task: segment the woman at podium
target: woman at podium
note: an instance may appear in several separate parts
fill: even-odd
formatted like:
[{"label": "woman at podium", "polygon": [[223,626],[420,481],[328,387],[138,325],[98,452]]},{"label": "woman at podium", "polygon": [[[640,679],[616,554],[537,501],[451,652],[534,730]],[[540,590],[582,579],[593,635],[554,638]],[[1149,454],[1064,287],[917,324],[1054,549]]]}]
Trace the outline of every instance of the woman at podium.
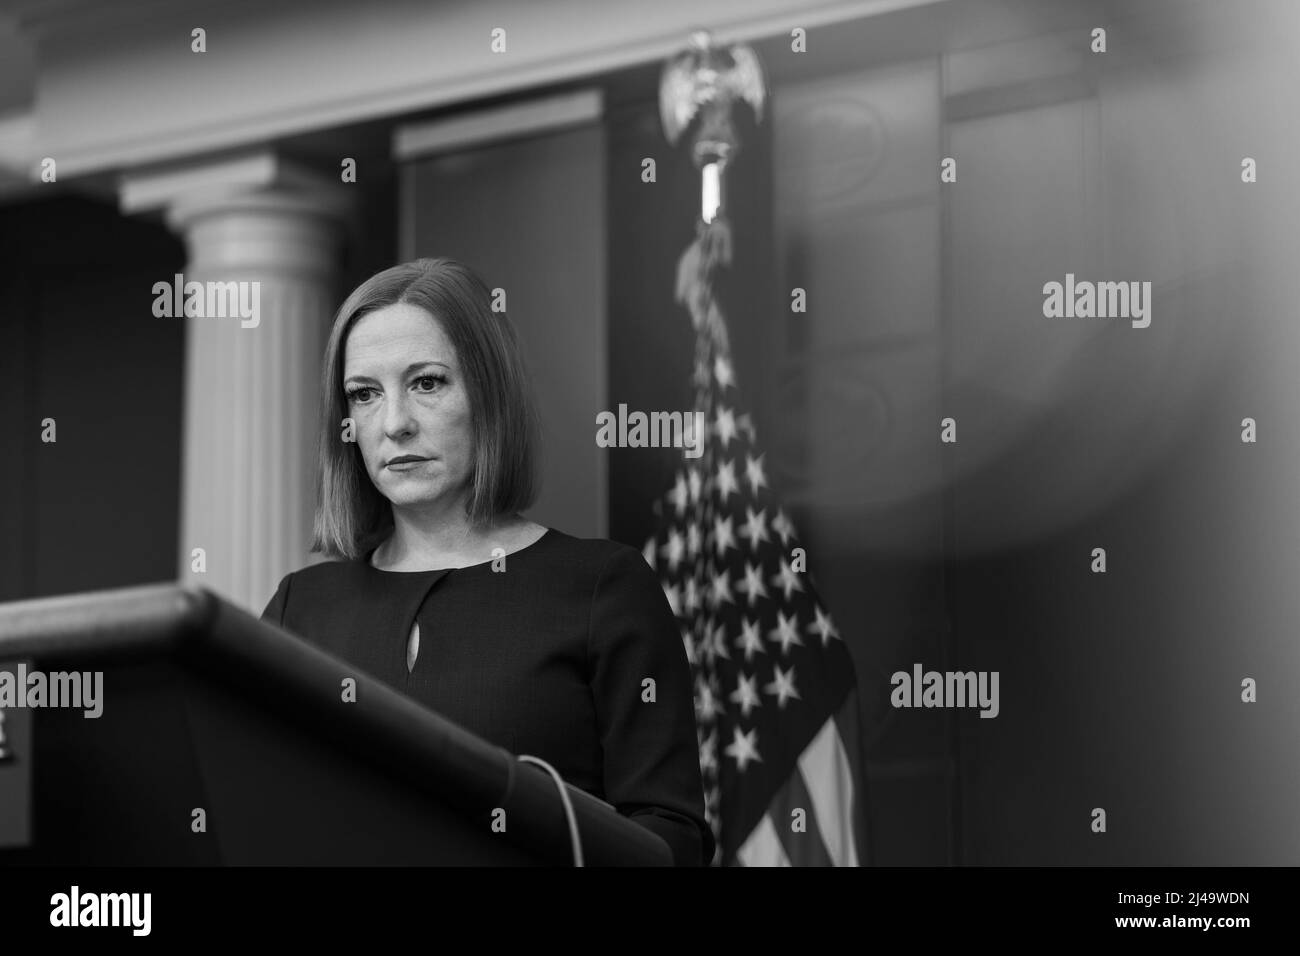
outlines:
[{"label": "woman at podium", "polygon": [[318,490],[313,549],[331,559],[286,575],[261,616],[340,657],[494,744],[548,761],[566,781],[598,797],[666,840],[678,865],[706,865],[714,855],[714,836],[705,819],[690,669],[673,613],[655,575],[638,550],[608,540],[580,539],[521,517],[536,497],[537,420],[513,329],[505,315],[492,311],[490,291],[471,269],[452,259],[421,259],[380,272],[353,290],[336,315],[326,349],[321,389]]}]

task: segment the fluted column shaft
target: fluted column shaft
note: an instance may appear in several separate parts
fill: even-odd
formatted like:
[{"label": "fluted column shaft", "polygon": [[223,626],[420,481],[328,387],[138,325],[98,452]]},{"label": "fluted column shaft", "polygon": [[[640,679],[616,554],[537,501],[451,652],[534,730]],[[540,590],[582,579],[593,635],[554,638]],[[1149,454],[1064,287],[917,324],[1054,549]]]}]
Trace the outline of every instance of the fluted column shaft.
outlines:
[{"label": "fluted column shaft", "polygon": [[[168,223],[185,238],[188,254],[185,283],[239,283],[244,305],[256,304],[256,316],[187,316],[187,332],[179,566],[181,580],[203,586],[257,613],[269,598],[281,576],[308,563],[314,499],[317,402],[321,361],[335,299],[334,279],[340,230],[335,205],[282,189],[267,188],[175,201],[168,210]],[[205,571],[195,572],[195,549],[202,549]]]}]

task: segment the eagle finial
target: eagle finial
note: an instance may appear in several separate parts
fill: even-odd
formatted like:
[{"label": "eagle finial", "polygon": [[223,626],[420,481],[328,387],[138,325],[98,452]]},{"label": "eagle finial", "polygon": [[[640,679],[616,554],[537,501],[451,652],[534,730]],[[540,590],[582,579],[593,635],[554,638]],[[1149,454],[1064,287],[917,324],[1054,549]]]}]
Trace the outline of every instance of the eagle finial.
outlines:
[{"label": "eagle finial", "polygon": [[749,103],[756,118],[761,120],[765,94],[765,84],[758,58],[750,47],[743,44],[721,47],[715,44],[709,31],[701,30],[692,34],[685,49],[668,60],[662,73],[660,87],[660,112],[665,134],[673,146],[701,112],[705,113],[693,152],[696,166],[719,159],[725,159],[739,147],[739,140],[730,121],[731,105],[738,100]]}]

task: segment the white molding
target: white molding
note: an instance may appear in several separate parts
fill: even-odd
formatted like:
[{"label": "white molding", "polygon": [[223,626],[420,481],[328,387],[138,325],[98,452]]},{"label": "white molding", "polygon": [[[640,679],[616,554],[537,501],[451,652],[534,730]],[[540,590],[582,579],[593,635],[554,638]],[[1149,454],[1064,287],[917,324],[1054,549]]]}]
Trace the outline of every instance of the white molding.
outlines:
[{"label": "white molding", "polygon": [[311,171],[286,160],[270,149],[127,172],[120,179],[119,206],[121,213],[132,214],[168,207],[180,202],[191,202],[197,197],[233,196],[271,187],[328,192],[333,185]]},{"label": "white molding", "polygon": [[603,93],[596,88],[473,112],[469,115],[399,126],[393,132],[392,153],[394,160],[401,162],[439,153],[546,132],[597,121],[603,114]]},{"label": "white molding", "polygon": [[278,159],[270,150],[231,157],[136,171],[121,177],[119,208],[122,213],[131,214],[165,207],[180,197],[218,189],[267,187],[276,181]]},{"label": "white molding", "polygon": [[[707,26],[721,42],[746,41],[907,9],[953,2],[944,0],[658,0],[652,16],[639,0],[608,0],[593,12],[584,0],[512,0],[489,18],[514,25],[519,41],[509,56],[489,61],[462,52],[411,59],[412,38],[479,35],[487,36],[484,8],[467,1],[429,7],[416,0],[397,0],[360,6],[338,0],[303,6],[306,25],[281,45],[265,35],[262,8],[228,5],[213,9],[209,19],[226,18],[219,32],[232,46],[212,45],[201,69],[195,69],[186,43],[178,47],[174,33],[183,15],[160,10],[157,21],[139,27],[117,61],[119,47],[77,30],[75,20],[50,26],[43,36],[37,81],[38,149],[58,157],[61,175],[76,176],[249,147],[278,138],[506,95],[661,60],[683,48],[691,31]],[[345,51],[352,68],[339,70],[340,44],[356,43]],[[138,109],[124,112],[116,104],[134,102]]]}]

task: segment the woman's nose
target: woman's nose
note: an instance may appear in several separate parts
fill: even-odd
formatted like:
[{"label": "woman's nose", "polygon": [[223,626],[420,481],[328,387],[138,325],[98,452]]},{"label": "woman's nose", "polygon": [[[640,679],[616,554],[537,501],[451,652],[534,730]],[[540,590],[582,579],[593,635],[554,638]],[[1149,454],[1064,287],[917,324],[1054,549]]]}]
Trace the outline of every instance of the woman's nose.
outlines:
[{"label": "woman's nose", "polygon": [[387,402],[384,412],[384,430],[389,437],[396,437],[408,434],[414,430],[415,422],[410,410],[406,397],[400,393],[397,397]]}]

